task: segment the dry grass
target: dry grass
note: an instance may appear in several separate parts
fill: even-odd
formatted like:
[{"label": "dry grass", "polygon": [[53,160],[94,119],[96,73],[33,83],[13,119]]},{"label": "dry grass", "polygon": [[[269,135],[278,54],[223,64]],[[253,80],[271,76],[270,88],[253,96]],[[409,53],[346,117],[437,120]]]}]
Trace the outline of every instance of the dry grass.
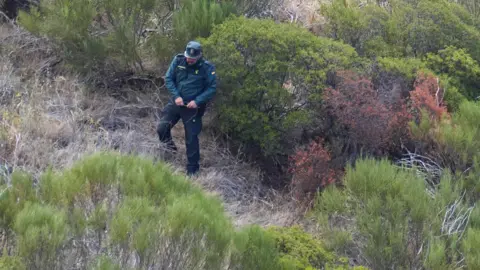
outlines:
[{"label": "dry grass", "polygon": [[[49,67],[57,61],[48,43],[30,36],[19,29],[0,27],[2,47],[7,48],[0,60],[0,95],[3,101],[0,115],[9,115],[0,119],[0,138],[2,146],[0,153],[4,162],[16,169],[22,169],[38,175],[48,167],[60,169],[70,166],[85,155],[98,151],[112,149],[125,153],[132,153],[160,160],[166,160],[168,154],[159,142],[156,132],[157,117],[158,112],[163,106],[165,88],[141,93],[124,88],[116,97],[89,90],[73,75],[56,73]],[[238,226],[255,223],[265,225],[288,225],[297,220],[299,214],[294,202],[283,195],[276,194],[260,185],[261,176],[258,170],[218,146],[216,139],[208,133],[208,112],[205,118],[205,130],[201,135],[202,172],[192,180],[204,187],[209,192],[219,194],[224,200],[226,209],[231,215]],[[179,149],[177,156],[168,159],[177,173],[182,173],[186,161],[185,152],[183,127],[180,121],[171,133]]]},{"label": "dry grass", "polygon": [[320,0],[284,0],[282,6],[278,11],[283,19],[289,21],[293,23],[300,23],[307,27],[311,27],[316,23],[320,21],[320,16],[318,12],[320,7]]}]

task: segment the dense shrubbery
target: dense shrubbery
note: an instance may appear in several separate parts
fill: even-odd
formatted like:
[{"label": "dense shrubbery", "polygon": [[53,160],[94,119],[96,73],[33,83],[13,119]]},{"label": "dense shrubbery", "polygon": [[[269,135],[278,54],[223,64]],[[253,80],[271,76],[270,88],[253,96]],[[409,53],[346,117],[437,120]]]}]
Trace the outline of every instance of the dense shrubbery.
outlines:
[{"label": "dense shrubbery", "polygon": [[480,40],[480,32],[469,14],[458,4],[445,1],[422,0],[418,1],[390,1],[386,7],[379,7],[376,2],[364,5],[359,5],[359,1],[348,2],[337,0],[330,4],[323,5],[322,13],[327,19],[327,36],[342,40],[356,48],[361,55],[372,56],[406,57],[410,56],[417,57],[423,56],[430,52],[435,52],[449,45],[465,48],[476,60],[480,60],[480,51],[476,45]]},{"label": "dense shrubbery", "polygon": [[[474,232],[478,225],[471,221],[478,219],[478,208],[469,207],[469,203],[461,199],[462,192],[457,181],[452,178],[448,173],[444,174],[436,187],[430,195],[426,191],[428,187],[424,179],[414,172],[399,168],[385,160],[378,161],[368,159],[358,161],[354,167],[348,166],[344,180],[345,190],[331,186],[318,197],[315,212],[324,232],[322,236],[333,249],[358,259],[373,269],[381,269],[401,267],[411,268],[446,269],[463,264],[465,259],[468,269],[475,269],[476,255],[470,247],[477,241]],[[467,231],[473,232],[470,234],[463,233]]]},{"label": "dense shrubbery", "polygon": [[[480,82],[478,82],[478,78],[480,75],[480,67],[477,61],[476,61],[467,53],[465,49],[457,49],[449,45],[447,48],[440,50],[435,54],[428,54],[426,61],[430,69],[436,72],[437,74],[445,76],[449,84],[449,88],[451,87],[456,88],[459,93],[469,99],[475,99],[480,97]],[[458,103],[453,103],[452,106],[457,109]]]},{"label": "dense shrubbery", "polygon": [[[85,73],[135,69],[144,71],[158,62],[165,64],[190,39],[199,38],[204,45],[206,58],[216,64],[219,81],[218,95],[212,109],[216,117],[215,130],[256,157],[269,160],[268,171],[278,164],[283,174],[290,156],[290,184],[300,199],[317,195],[316,214],[328,247],[375,269],[398,267],[438,269],[449,269],[463,265],[470,269],[479,268],[478,236],[480,212],[474,205],[480,196],[479,174],[480,170],[480,105],[476,100],[480,95],[480,26],[477,8],[468,1],[399,0],[362,4],[357,1],[334,0],[320,9],[326,20],[321,38],[296,25],[228,15],[260,13],[259,3],[271,2],[188,0],[181,10],[170,1],[85,1],[44,1],[30,16],[23,12],[19,21],[31,32],[49,37],[61,51],[68,64]],[[0,266],[50,266],[76,260],[99,267],[137,265],[143,267],[165,263],[185,263],[184,268],[203,266],[215,268],[229,259],[230,269],[304,269],[346,266],[318,241],[295,228],[265,230],[252,226],[239,232],[234,231],[217,200],[205,196],[184,181],[147,162],[117,157],[103,160],[89,159],[64,174],[45,173],[38,193],[31,188],[31,176],[17,173],[11,178],[11,187],[2,186],[0,226],[6,233],[10,249],[0,260]],[[396,167],[388,159],[407,165],[415,173]],[[189,260],[175,260],[180,255],[189,255]],[[154,253],[158,251],[166,256],[158,258]],[[174,247],[163,251],[166,244]]]},{"label": "dense shrubbery", "polygon": [[191,0],[183,2],[181,9],[171,1],[163,0],[159,1],[151,0],[134,1],[130,0],[113,1],[109,0],[91,1],[82,0],[78,1],[62,0],[54,1],[40,1],[40,6],[29,13],[21,12],[19,20],[21,24],[34,34],[45,36],[52,40],[63,54],[67,64],[83,74],[102,74],[109,71],[119,72],[128,71],[143,72],[153,69],[152,65],[159,63],[164,64],[171,59],[172,55],[182,50],[189,39],[208,36],[211,28],[214,24],[222,22],[230,13],[235,12],[235,7],[230,4],[220,4],[210,0]]},{"label": "dense shrubbery", "polygon": [[[295,172],[293,182],[296,187],[308,187],[313,182],[313,190],[323,188],[330,170],[338,171],[335,175],[341,175],[339,169],[362,156],[400,158],[407,150],[432,157],[439,166],[450,169],[454,173],[460,173],[474,163],[470,149],[462,148],[467,152],[451,151],[455,148],[445,142],[443,131],[461,129],[451,122],[450,114],[460,110],[466,100],[475,100],[478,95],[479,61],[478,41],[480,37],[480,31],[474,17],[458,4],[445,1],[407,1],[399,0],[380,5],[376,3],[360,4],[356,1],[336,1],[323,5],[322,13],[326,18],[324,35],[351,44],[360,55],[370,59],[368,67],[360,72],[337,72],[335,83],[323,92],[321,109],[315,109],[315,137],[322,137],[324,142],[321,147],[313,143],[307,151],[300,150],[292,156],[294,160],[291,171]],[[469,139],[457,135],[457,145]]]},{"label": "dense shrubbery", "polygon": [[311,123],[312,110],[316,105],[324,88],[327,84],[328,76],[338,68],[349,68],[358,59],[354,49],[346,45],[327,39],[319,38],[299,27],[287,24],[279,24],[269,20],[248,19],[242,17],[228,20],[214,29],[211,36],[203,40],[207,57],[216,64],[221,84],[216,100],[216,111],[219,121],[219,130],[227,134],[236,141],[246,145],[250,150],[255,149],[264,156],[271,156],[289,153],[291,148],[299,138],[298,133]]},{"label": "dense shrubbery", "polygon": [[[310,264],[317,266],[340,263],[333,253],[326,251],[320,243],[308,238],[306,233],[293,229],[291,237],[289,231],[265,230],[257,226],[246,227],[236,232],[225,214],[221,203],[217,198],[209,196],[181,176],[172,174],[169,168],[162,164],[155,164],[148,160],[130,156],[123,156],[111,153],[102,153],[83,159],[72,168],[60,173],[48,171],[41,176],[38,189],[34,187],[31,175],[15,172],[9,177],[2,178],[0,184],[0,229],[2,234],[0,266],[12,269],[56,269],[61,266],[76,265],[82,268],[94,266],[94,269],[137,267],[141,269],[158,268],[183,269],[304,269]],[[315,250],[309,250],[301,245],[314,246]]]},{"label": "dense shrubbery", "polygon": [[[229,249],[234,232],[229,221],[224,215],[222,206],[218,199],[204,195],[200,189],[193,186],[180,176],[173,175],[165,165],[155,165],[147,160],[108,154],[97,154],[78,163],[73,168],[61,173],[47,172],[41,176],[38,191],[34,188],[31,176],[17,172],[12,175],[10,185],[2,184],[0,202],[2,216],[1,229],[6,235],[10,250],[7,254],[18,256],[27,268],[44,268],[55,269],[59,265],[78,263],[85,266],[91,263],[100,255],[109,256],[117,264],[123,268],[133,263],[142,268],[172,264],[183,269],[200,268],[217,268],[222,264]],[[164,256],[159,257],[156,252],[161,252]]]}]

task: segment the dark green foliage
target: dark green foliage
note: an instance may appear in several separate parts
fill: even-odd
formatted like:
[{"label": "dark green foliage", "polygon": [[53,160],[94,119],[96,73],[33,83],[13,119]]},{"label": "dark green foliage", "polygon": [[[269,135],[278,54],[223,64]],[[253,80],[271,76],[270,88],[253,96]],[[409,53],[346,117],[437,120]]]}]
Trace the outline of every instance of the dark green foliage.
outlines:
[{"label": "dark green foliage", "polygon": [[465,16],[467,16],[467,12],[472,15],[474,19],[478,20],[480,17],[480,6],[477,0],[459,0],[457,1],[452,1],[450,2],[455,2],[463,6],[465,9],[458,10],[460,11],[458,12],[462,14]]},{"label": "dark green foliage", "polygon": [[290,133],[309,124],[310,108],[319,98],[327,81],[327,74],[337,69],[350,67],[357,57],[353,48],[328,39],[317,38],[306,30],[290,24],[281,24],[268,20],[248,19],[241,17],[231,19],[216,27],[209,38],[203,40],[208,59],[216,64],[221,85],[216,98],[216,112],[219,118],[219,131],[226,133],[238,142],[260,149],[262,154],[267,156],[286,152],[295,139]]},{"label": "dark green foliage", "polygon": [[447,108],[449,112],[454,112],[458,111],[460,104],[461,104],[468,99],[461,93],[459,89],[456,85],[458,84],[458,80],[454,79],[452,79],[447,75],[440,75],[440,84],[441,86],[444,90],[444,97],[443,97],[445,105]]},{"label": "dark green foliage", "polygon": [[438,74],[441,75],[447,76],[448,80],[448,86],[456,88],[464,96],[471,100],[480,97],[480,82],[478,81],[480,77],[480,67],[477,61],[473,59],[466,51],[465,49],[458,49],[452,46],[450,46],[434,54],[428,54],[426,58],[426,62],[429,68]]},{"label": "dark green foliage", "polygon": [[398,56],[402,55],[403,49],[398,42],[400,43],[398,30],[401,25],[396,25],[387,11],[376,5],[368,5],[363,9],[356,7],[353,3],[349,6],[345,6],[345,1],[332,1],[332,5],[322,5],[321,14],[329,19],[325,29],[328,36],[342,41],[353,46],[361,55],[372,56]]},{"label": "dark green foliage", "polygon": [[480,198],[480,187],[478,179],[478,174],[480,171],[480,130],[478,127],[478,120],[480,116],[480,103],[468,101],[461,103],[457,112],[453,113],[450,121],[444,121],[435,132],[435,138],[439,146],[436,154],[443,158],[444,167],[449,168],[454,172],[464,175],[465,179],[463,183],[464,187],[472,196],[472,198]]}]

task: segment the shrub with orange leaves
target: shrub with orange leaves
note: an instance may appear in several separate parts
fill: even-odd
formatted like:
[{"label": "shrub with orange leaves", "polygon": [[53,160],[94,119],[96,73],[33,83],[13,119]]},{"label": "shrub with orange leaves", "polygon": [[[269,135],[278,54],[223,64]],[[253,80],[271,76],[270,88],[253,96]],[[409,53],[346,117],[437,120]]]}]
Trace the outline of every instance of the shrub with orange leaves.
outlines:
[{"label": "shrub with orange leaves", "polygon": [[312,141],[306,150],[300,150],[290,157],[292,164],[290,171],[293,175],[291,186],[297,197],[300,198],[300,194],[305,195],[308,197],[318,190],[328,185],[336,182],[338,174],[331,166],[331,155],[323,146],[324,138],[318,138],[317,141]]},{"label": "shrub with orange leaves", "polygon": [[414,84],[414,90],[410,92],[410,99],[412,108],[418,120],[421,116],[421,110],[424,109],[428,112],[431,120],[440,121],[444,116],[448,116],[447,108],[443,102],[444,90],[440,86],[439,79],[431,74],[426,74],[422,72],[418,74]]},{"label": "shrub with orange leaves", "polygon": [[441,159],[444,157],[438,156],[444,147],[440,143],[438,139],[438,130],[441,121],[450,118],[446,104],[443,103],[444,90],[440,86],[438,78],[431,74],[423,73],[418,73],[414,85],[414,89],[410,93],[410,108],[415,120],[410,127],[415,146],[415,151],[430,156]]},{"label": "shrub with orange leaves", "polygon": [[336,137],[345,139],[344,144],[350,146],[352,152],[357,152],[360,150],[365,153],[381,156],[385,155],[398,148],[400,144],[400,140],[405,140],[409,137],[408,128],[408,123],[412,117],[407,111],[406,105],[402,102],[389,106],[383,103],[375,90],[371,81],[350,71],[342,71],[337,74],[338,83],[336,87],[326,89],[324,93],[324,103],[326,109],[338,127]]}]

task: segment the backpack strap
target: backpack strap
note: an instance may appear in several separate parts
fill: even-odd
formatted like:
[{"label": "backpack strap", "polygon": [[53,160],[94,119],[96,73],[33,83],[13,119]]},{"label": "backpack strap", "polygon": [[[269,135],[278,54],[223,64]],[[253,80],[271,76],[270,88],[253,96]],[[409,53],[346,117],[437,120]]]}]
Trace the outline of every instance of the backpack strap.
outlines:
[{"label": "backpack strap", "polygon": [[185,58],[184,54],[177,54],[175,57],[177,65],[178,64],[180,64]]}]

